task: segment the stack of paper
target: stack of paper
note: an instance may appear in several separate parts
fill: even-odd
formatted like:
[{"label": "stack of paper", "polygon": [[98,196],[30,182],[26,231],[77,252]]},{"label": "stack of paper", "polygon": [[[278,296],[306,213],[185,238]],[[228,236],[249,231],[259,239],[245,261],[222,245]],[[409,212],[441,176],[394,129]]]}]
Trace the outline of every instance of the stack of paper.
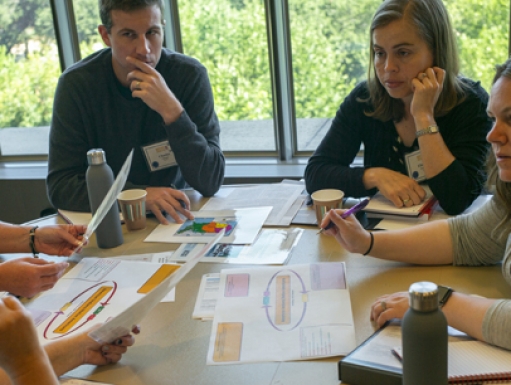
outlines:
[{"label": "stack of paper", "polygon": [[303,198],[297,201],[303,190],[303,184],[287,183],[280,183],[276,184],[267,184],[245,187],[228,188],[223,188],[221,193],[209,199],[201,210],[219,210],[261,207],[271,206],[272,210],[263,224],[267,226],[289,226],[297,212],[300,209]]}]

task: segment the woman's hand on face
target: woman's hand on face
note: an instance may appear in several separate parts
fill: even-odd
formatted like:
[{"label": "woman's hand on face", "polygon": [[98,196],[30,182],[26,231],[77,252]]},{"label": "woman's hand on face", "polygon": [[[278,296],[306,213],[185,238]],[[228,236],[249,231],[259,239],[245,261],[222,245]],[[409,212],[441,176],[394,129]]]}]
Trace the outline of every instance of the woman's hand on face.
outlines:
[{"label": "woman's hand on face", "polygon": [[398,172],[382,167],[380,168],[370,168],[366,170],[364,177],[365,179],[367,173],[369,179],[374,181],[373,185],[365,186],[371,188],[376,187],[379,191],[397,207],[409,207],[421,203],[426,195],[425,191],[416,181],[409,177]]},{"label": "woman's hand on face", "polygon": [[383,325],[388,321],[394,318],[402,319],[409,306],[409,292],[398,292],[390,295],[384,295],[376,299],[371,308],[370,320],[374,322],[380,329]]},{"label": "woman's hand on face", "polygon": [[410,107],[410,111],[415,120],[416,121],[426,117],[434,118],[434,109],[436,104],[443,89],[443,84],[445,77],[445,70],[438,67],[427,68],[424,72],[419,73],[416,78],[412,79],[412,84],[414,92]]}]

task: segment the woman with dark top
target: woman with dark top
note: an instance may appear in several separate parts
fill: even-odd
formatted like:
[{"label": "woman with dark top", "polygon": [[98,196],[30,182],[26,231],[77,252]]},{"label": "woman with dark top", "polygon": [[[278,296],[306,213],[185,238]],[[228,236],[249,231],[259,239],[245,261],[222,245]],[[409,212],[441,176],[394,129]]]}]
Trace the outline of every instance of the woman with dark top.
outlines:
[{"label": "woman with dark top", "polygon": [[[488,147],[485,138],[492,124],[486,114],[487,94],[480,84],[460,76],[455,38],[446,9],[441,0],[386,0],[380,5],[373,19],[370,30],[370,45],[371,53],[368,80],[358,85],[342,103],[329,131],[309,161],[305,173],[306,185],[309,193],[322,189],[331,188],[343,190],[347,196],[358,197],[373,195],[378,191],[394,203],[396,207],[410,206],[421,202],[425,196],[425,190],[419,182],[426,182],[446,213],[453,215],[463,212],[481,192],[485,177],[483,170]],[[350,167],[363,142],[364,148],[364,167]]]}]

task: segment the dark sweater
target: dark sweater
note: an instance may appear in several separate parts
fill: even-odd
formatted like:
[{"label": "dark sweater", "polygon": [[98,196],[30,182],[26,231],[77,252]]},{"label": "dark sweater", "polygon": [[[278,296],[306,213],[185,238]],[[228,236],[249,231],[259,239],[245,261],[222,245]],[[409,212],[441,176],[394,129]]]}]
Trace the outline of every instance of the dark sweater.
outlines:
[{"label": "dark sweater", "polygon": [[[215,113],[212,93],[206,69],[195,59],[164,49],[156,69],[162,75],[170,89],[183,106],[184,111],[177,121],[165,126],[162,117],[146,105],[141,99],[132,97],[129,89],[121,85],[113,72],[111,50],[108,48],[95,53],[67,69],[60,77],[56,91],[50,135],[49,166],[47,185],[49,199],[56,208],[80,211],[90,211],[85,179],[85,173],[88,167],[86,153],[93,148],[102,148],[106,154],[106,159],[116,176],[131,149],[135,149],[134,156],[126,188],[145,188],[149,186],[173,186],[183,188],[189,185],[205,196],[211,196],[217,192],[223,181],[225,162],[219,143],[219,124]],[[168,139],[178,165],[151,173],[141,147]]]},{"label": "dark sweater", "polygon": [[[376,189],[366,190],[362,180],[364,169],[374,167],[384,167],[408,175],[403,155],[419,148],[417,139],[412,147],[407,148],[402,145],[397,156],[393,149],[398,135],[393,121],[383,122],[364,115],[369,106],[356,100],[368,98],[368,90],[365,82],[357,86],[346,98],[340,107],[330,129],[309,161],[305,173],[306,186],[309,193],[322,189],[331,188],[343,190],[347,196],[358,197],[376,194]],[[466,99],[444,116],[435,118],[444,141],[455,159],[448,167],[434,177],[426,181],[442,207],[448,214],[455,215],[465,210],[481,192],[485,177],[484,166],[488,148],[488,144],[485,138],[492,124],[486,113],[488,95],[480,85],[468,79],[463,79],[470,86]],[[362,143],[364,143],[364,167],[350,167]]]}]

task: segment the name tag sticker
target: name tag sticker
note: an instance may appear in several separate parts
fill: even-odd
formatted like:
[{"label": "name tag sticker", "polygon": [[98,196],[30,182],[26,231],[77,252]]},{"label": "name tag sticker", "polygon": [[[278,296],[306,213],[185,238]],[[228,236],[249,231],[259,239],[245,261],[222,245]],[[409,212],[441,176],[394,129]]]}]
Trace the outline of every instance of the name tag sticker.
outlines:
[{"label": "name tag sticker", "polygon": [[418,182],[424,181],[426,178],[424,171],[424,168],[420,150],[416,151],[405,155],[405,159],[409,177],[413,179]]},{"label": "name tag sticker", "polygon": [[168,141],[164,141],[145,146],[141,146],[145,155],[148,166],[151,172],[154,172],[163,169],[171,167],[178,165],[177,164],[174,153],[172,150]]}]

